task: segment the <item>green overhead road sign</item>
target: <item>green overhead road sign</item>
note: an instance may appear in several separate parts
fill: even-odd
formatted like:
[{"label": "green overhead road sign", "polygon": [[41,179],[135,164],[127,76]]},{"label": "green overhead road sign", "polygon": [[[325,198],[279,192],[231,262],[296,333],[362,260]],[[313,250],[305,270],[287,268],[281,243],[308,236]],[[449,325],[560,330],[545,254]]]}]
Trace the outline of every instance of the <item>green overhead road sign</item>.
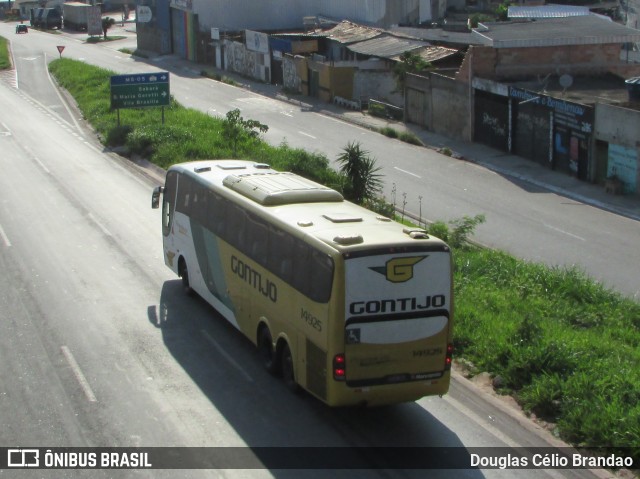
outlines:
[{"label": "green overhead road sign", "polygon": [[169,106],[170,102],[169,72],[158,72],[156,73],[132,74],[111,76],[111,109]]}]

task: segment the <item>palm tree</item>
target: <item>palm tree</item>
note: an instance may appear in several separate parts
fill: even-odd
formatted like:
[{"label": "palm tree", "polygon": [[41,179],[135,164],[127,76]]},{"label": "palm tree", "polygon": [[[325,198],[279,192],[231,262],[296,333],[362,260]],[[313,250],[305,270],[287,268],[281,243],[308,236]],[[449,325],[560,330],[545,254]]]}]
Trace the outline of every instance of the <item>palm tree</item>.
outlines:
[{"label": "palm tree", "polygon": [[361,149],[360,142],[350,142],[343,150],[342,154],[338,156],[337,160],[340,165],[340,172],[346,176],[350,181],[351,188],[345,191],[345,196],[350,200],[361,205],[365,200],[375,198],[382,190],[383,182],[382,184],[381,175],[377,173],[381,169],[376,164],[376,160],[370,157],[368,151]]}]

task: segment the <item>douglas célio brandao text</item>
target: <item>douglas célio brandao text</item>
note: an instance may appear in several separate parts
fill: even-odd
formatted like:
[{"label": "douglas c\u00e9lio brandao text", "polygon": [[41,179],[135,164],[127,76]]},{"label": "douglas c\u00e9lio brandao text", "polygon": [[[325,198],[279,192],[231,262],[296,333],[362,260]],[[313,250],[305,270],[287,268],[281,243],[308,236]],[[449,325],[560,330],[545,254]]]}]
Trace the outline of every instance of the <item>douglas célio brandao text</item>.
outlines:
[{"label": "douglas c\u00e9lio brandao text", "polygon": [[634,458],[613,454],[601,456],[594,456],[577,453],[568,454],[564,453],[533,453],[526,451],[526,455],[510,454],[497,455],[470,453],[470,467],[493,469],[557,469],[604,468],[634,468]]}]

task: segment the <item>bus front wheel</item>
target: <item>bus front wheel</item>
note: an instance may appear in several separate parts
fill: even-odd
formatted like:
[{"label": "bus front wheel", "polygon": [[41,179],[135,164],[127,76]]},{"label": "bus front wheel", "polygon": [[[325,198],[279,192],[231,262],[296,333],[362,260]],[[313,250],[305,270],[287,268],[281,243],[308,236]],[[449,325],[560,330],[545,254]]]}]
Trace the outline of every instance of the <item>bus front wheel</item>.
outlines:
[{"label": "bus front wheel", "polygon": [[182,279],[182,284],[185,294],[189,295],[193,295],[193,290],[190,285],[188,269],[184,258],[181,258],[179,264],[179,275]]},{"label": "bus front wheel", "polygon": [[258,350],[263,364],[265,368],[270,374],[277,375],[279,372],[279,365],[274,351],[272,337],[267,326],[263,326],[259,331],[258,338]]},{"label": "bus front wheel", "polygon": [[293,359],[289,346],[285,343],[282,349],[281,356],[281,361],[282,377],[285,384],[287,388],[293,392],[299,392],[299,387],[295,379]]}]

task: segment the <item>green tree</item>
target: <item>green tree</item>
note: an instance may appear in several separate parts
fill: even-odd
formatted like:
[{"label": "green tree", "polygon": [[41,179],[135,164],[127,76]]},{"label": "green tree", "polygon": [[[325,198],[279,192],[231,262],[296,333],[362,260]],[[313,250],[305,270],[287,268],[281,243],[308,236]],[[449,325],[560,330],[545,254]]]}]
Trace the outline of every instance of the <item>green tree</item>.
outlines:
[{"label": "green tree", "polygon": [[498,6],[495,11],[495,15],[496,15],[498,21],[507,21],[508,19],[508,9],[510,5],[510,1],[503,1],[503,3]]},{"label": "green tree", "polygon": [[106,17],[102,19],[102,29],[105,41],[107,38],[107,32],[115,23],[115,19],[108,17]]},{"label": "green tree", "polygon": [[426,70],[432,67],[432,65],[417,54],[407,51],[400,56],[400,61],[395,64],[392,71],[396,81],[396,91],[400,92],[404,91],[407,73],[418,73]]},{"label": "green tree", "polygon": [[227,112],[222,131],[224,138],[228,140],[232,145],[234,157],[237,153],[237,148],[241,139],[257,139],[261,133],[264,133],[268,131],[268,126],[263,124],[256,120],[249,119],[245,120],[240,114],[241,113],[239,109],[234,109],[234,110]]},{"label": "green tree", "polygon": [[368,151],[361,149],[360,142],[351,142],[343,149],[343,153],[338,156],[337,160],[340,165],[340,171],[350,181],[350,188],[346,188],[345,195],[348,199],[358,204],[362,204],[366,200],[374,199],[382,190],[382,184],[381,175],[379,174],[380,168],[376,166],[376,160],[370,157]]}]

